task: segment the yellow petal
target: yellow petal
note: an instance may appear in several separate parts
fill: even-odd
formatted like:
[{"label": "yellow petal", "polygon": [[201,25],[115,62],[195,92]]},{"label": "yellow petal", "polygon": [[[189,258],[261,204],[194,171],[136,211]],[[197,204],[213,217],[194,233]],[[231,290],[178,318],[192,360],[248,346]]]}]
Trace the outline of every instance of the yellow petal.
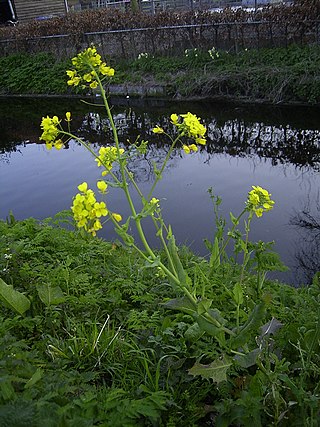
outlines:
[{"label": "yellow petal", "polygon": [[116,213],[112,213],[112,217],[116,220],[115,221],[119,222],[122,221],[122,217],[121,215]]},{"label": "yellow petal", "polygon": [[79,191],[84,192],[86,192],[88,188],[88,186],[86,182],[84,182],[78,186]]}]

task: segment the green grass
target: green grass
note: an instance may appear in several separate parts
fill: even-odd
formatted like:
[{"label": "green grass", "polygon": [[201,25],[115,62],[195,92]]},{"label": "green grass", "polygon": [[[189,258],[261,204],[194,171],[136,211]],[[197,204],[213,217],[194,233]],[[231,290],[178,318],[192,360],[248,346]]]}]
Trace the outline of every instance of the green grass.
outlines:
[{"label": "green grass", "polygon": [[[245,426],[250,425],[317,426],[319,414],[319,353],[320,326],[319,321],[319,275],[309,288],[296,289],[276,282],[267,282],[264,293],[266,312],[243,347],[250,351],[260,345],[263,350],[254,365],[247,367],[235,364],[229,372],[227,378],[217,383],[210,379],[190,375],[188,371],[197,361],[204,365],[223,355],[214,337],[200,334],[189,314],[167,310],[162,303],[179,296],[156,269],[148,268],[138,254],[118,244],[92,238],[83,239],[78,233],[61,228],[60,223],[69,219],[62,214],[58,218],[40,223],[34,220],[0,222],[0,278],[26,296],[31,302],[30,309],[23,315],[18,315],[0,302],[0,426],[147,426]],[[213,271],[206,260],[195,256],[186,249],[180,248],[180,255],[199,296],[205,294],[228,321],[234,321],[236,309],[233,293],[239,267],[229,259]],[[246,301],[239,313],[241,319],[246,319],[248,310],[256,303],[255,276],[246,277],[244,290]],[[279,330],[274,329],[271,334],[262,334],[259,325],[274,318],[283,325]]]}]

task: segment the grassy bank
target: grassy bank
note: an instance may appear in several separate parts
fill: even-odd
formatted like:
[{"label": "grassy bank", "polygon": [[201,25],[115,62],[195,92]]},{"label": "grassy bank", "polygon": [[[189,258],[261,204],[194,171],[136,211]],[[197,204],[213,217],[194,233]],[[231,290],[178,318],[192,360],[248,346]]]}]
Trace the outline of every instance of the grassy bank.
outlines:
[{"label": "grassy bank", "polygon": [[[32,219],[17,222],[12,218],[7,222],[0,222],[0,288],[3,301],[4,282],[25,295],[31,304],[23,316],[1,303],[0,308],[0,426],[119,426],[268,426],[317,426],[320,408],[319,395],[320,374],[319,369],[319,276],[309,288],[295,289],[276,282],[266,282],[263,299],[266,309],[249,325],[243,350],[247,353],[246,358],[233,364],[227,375],[216,376],[217,366],[210,362],[215,359],[226,360],[216,339],[208,334],[200,334],[188,312],[169,311],[162,303],[179,295],[156,268],[146,268],[143,258],[117,244],[91,238],[83,239],[79,234],[61,228],[58,220],[48,220],[41,224]],[[217,316],[222,315],[231,324],[238,315],[245,322],[251,309],[257,302],[254,275],[246,279],[244,301],[235,291],[239,270],[230,259],[213,270],[205,259],[198,258],[184,249],[180,249],[184,267],[196,286],[198,295],[204,294],[213,301]],[[202,375],[196,375],[197,366],[202,367]],[[240,357],[234,352],[234,362]]]},{"label": "grassy bank", "polygon": [[[142,54],[134,61],[124,61],[114,64],[111,58],[111,65],[115,67],[116,73],[113,82],[117,84],[131,83],[148,86],[156,84],[163,85],[168,97],[180,98],[201,97],[217,97],[237,100],[256,101],[271,103],[305,103],[316,104],[320,102],[320,46],[301,47],[293,46],[289,48],[280,48],[243,51],[236,54],[213,50],[206,52],[201,52],[195,49],[186,51],[183,57],[170,58],[166,57],[153,57]],[[0,94],[67,94],[72,92],[67,88],[65,71],[70,65],[68,61],[62,62],[57,61],[51,54],[42,53],[34,56],[26,55],[14,55],[0,58]]]}]

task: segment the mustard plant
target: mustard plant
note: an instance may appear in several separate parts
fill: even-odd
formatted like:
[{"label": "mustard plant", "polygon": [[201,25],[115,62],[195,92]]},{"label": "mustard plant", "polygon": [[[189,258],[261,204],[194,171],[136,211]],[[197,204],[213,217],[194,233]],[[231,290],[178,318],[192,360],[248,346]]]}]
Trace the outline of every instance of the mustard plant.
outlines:
[{"label": "mustard plant", "polygon": [[[40,138],[46,143],[47,148],[60,150],[70,139],[76,140],[92,154],[101,171],[101,178],[97,183],[97,189],[101,195],[106,195],[109,187],[117,187],[124,192],[131,213],[127,219],[123,219],[121,214],[112,210],[106,202],[97,200],[97,194],[84,182],[78,185],[79,192],[75,195],[71,209],[77,228],[83,233],[89,233],[94,237],[107,221],[111,221],[126,246],[133,248],[142,256],[148,266],[158,269],[180,296],[165,303],[165,308],[179,310],[191,316],[200,332],[214,337],[218,342],[223,353],[245,355],[238,351],[239,347],[244,348],[250,334],[257,329],[264,315],[264,301],[256,305],[244,325],[240,325],[239,310],[244,298],[242,288],[245,270],[249,260],[248,237],[251,222],[254,216],[259,217],[272,209],[274,204],[268,191],[259,186],[252,186],[243,210],[237,218],[231,214],[233,227],[229,233],[229,238],[233,236],[241,218],[246,214],[248,218],[245,222],[245,238],[242,242],[243,258],[242,270],[239,281],[234,289],[233,296],[237,304],[237,313],[236,328],[227,325],[227,321],[213,305],[213,300],[197,294],[197,290],[182,263],[171,226],[165,223],[162,216],[161,201],[157,198],[156,189],[172,153],[174,149],[182,149],[187,156],[198,151],[199,145],[206,145],[206,128],[198,117],[190,112],[180,114],[172,113],[170,118],[176,132],[172,137],[159,126],[154,127],[153,132],[171,140],[171,146],[160,168],[154,167],[154,181],[148,193],[144,195],[134,177],[127,167],[127,162],[135,153],[147,151],[147,142],[139,140],[125,148],[120,145],[117,129],[115,125],[104,85],[116,72],[103,61],[93,45],[72,59],[73,68],[67,72],[69,86],[93,89],[99,91],[111,126],[114,144],[101,148],[97,153],[92,146],[71,132],[72,117],[70,112],[66,112],[65,118],[61,119],[56,116],[42,118],[41,127],[43,132]],[[233,362],[227,355],[207,366],[197,364],[190,370],[190,374],[213,378],[217,382],[224,380],[226,371]],[[160,240],[166,259],[161,258],[156,251],[151,248],[143,224],[146,217],[151,218],[155,228],[156,237]],[[211,265],[216,267],[229,239],[222,246],[215,243],[211,258]],[[135,224],[143,250],[129,231],[131,223]],[[138,194],[141,202],[139,206],[134,202],[133,191]]]}]

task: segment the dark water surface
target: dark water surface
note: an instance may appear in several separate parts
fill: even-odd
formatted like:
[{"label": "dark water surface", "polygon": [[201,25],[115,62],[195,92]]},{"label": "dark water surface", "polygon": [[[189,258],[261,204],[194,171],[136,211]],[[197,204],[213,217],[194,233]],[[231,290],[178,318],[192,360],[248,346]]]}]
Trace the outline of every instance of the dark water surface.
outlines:
[{"label": "dark water surface", "polygon": [[[185,155],[180,148],[174,152],[154,195],[161,200],[164,217],[172,226],[178,242],[187,244],[195,252],[201,255],[208,255],[203,239],[212,239],[215,229],[212,205],[207,190],[212,187],[215,194],[222,197],[221,213],[228,219],[230,210],[236,215],[243,209],[247,194],[253,184],[268,189],[276,203],[274,209],[252,224],[251,240],[275,241],[275,247],[284,263],[290,267],[290,272],[276,274],[277,279],[294,284],[308,283],[320,266],[320,110],[298,107],[270,107],[197,102],[186,103],[146,102],[131,100],[114,102],[113,113],[119,130],[122,143],[126,145],[129,138],[133,142],[138,135],[149,141],[149,151],[142,159],[130,161],[129,165],[143,191],[147,192],[152,184],[152,173],[153,163],[160,164],[166,155],[169,147],[162,137],[152,134],[150,129],[158,124],[170,132],[170,114],[191,111],[203,119],[208,129],[208,144],[195,154]],[[72,140],[67,149],[47,151],[44,145],[39,143],[41,116],[57,114],[63,117],[67,110],[73,113],[73,131],[90,141],[96,148],[111,141],[111,136],[103,109],[97,106],[86,105],[77,100],[47,99],[17,99],[0,99],[0,218],[5,219],[11,209],[18,220],[32,216],[40,220],[70,207],[73,195],[77,192],[77,185],[86,180],[93,189],[100,172],[90,154]],[[120,190],[111,189],[106,200],[110,210],[121,213],[124,218],[129,213]],[[99,235],[108,239],[117,238],[108,224]],[[156,245],[155,238],[150,238],[151,243]],[[150,224],[145,226],[148,233]]]}]

